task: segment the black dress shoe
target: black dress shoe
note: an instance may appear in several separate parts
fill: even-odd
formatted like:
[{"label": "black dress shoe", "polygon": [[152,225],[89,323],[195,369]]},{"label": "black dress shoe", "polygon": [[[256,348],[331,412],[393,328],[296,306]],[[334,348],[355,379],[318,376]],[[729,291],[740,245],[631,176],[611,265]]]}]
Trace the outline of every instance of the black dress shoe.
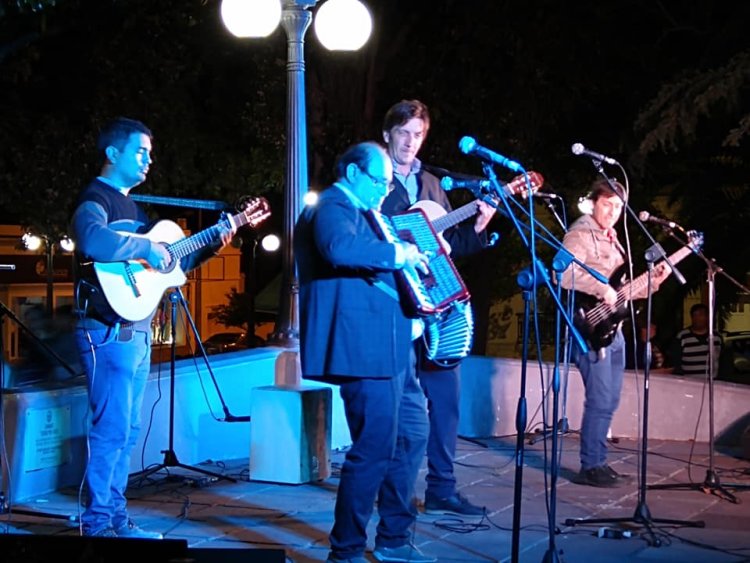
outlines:
[{"label": "black dress shoe", "polygon": [[577,484],[603,488],[613,488],[621,486],[623,482],[613,475],[610,472],[604,465],[586,470],[582,469],[571,481]]},{"label": "black dress shoe", "polygon": [[445,498],[434,497],[426,494],[424,506],[424,511],[426,514],[439,515],[477,516],[483,516],[485,512],[485,507],[472,504],[468,499],[459,493],[457,493]]},{"label": "black dress shoe", "polygon": [[626,474],[622,474],[615,471],[612,467],[605,463],[604,469],[623,484],[628,484],[633,482],[633,476]]}]

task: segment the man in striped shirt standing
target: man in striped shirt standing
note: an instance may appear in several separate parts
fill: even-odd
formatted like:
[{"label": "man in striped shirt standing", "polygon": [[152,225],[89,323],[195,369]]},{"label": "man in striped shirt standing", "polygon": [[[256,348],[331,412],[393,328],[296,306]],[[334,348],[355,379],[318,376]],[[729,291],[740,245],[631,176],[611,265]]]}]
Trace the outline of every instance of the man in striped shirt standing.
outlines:
[{"label": "man in striped shirt standing", "polygon": [[[708,308],[705,304],[699,303],[692,306],[690,310],[691,325],[678,333],[673,344],[674,374],[697,377],[707,377],[709,370],[709,333]],[[713,369],[712,374],[715,379],[718,375],[719,360],[723,341],[719,335],[713,334]]]}]

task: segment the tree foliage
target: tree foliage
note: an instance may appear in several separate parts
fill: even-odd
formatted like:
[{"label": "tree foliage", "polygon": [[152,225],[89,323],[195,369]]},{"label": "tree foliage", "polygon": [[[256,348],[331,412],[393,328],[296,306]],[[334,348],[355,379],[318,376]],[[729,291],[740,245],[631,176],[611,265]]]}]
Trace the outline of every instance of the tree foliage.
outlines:
[{"label": "tree foliage", "polygon": [[212,307],[208,318],[214,320],[223,325],[229,327],[238,327],[248,330],[248,319],[251,318],[251,309],[253,305],[252,297],[244,293],[239,293],[235,288],[231,288],[230,292],[226,294],[227,302],[216,306]]},{"label": "tree foliage", "polygon": [[[744,26],[750,18],[750,4],[637,0],[631,3],[383,0],[369,3],[374,17],[374,35],[362,51],[348,54],[326,52],[309,31],[305,41],[310,185],[318,189],[330,182],[334,157],[355,140],[380,139],[382,116],[390,105],[403,98],[421,98],[431,109],[433,124],[420,156],[424,161],[457,171],[481,175],[480,162],[458,153],[457,140],[465,134],[543,174],[548,188],[565,197],[570,220],[576,217],[575,203],[597,174],[584,159],[571,157],[570,144],[580,142],[625,161],[632,187],[631,206],[651,209],[655,195],[670,194],[681,203],[679,222],[706,231],[709,254],[741,279],[748,264],[747,250],[734,244],[747,217],[748,43]],[[49,231],[63,230],[79,189],[98,170],[93,149],[97,128],[116,114],[144,120],[155,132],[155,165],[142,192],[234,202],[243,194],[280,194],[285,175],[286,49],[282,28],[264,40],[237,40],[219,22],[219,0],[66,0],[39,12],[8,11],[0,21],[0,203],[6,218]],[[498,247],[462,266],[473,285],[497,299],[517,292],[514,273],[529,262],[529,256],[511,222],[499,216],[489,228],[502,234]],[[563,235],[543,206],[535,210],[559,239]],[[538,254],[548,263],[554,250],[539,241]],[[456,206],[469,197],[451,193]],[[511,179],[508,171],[498,170],[501,181]]]}]

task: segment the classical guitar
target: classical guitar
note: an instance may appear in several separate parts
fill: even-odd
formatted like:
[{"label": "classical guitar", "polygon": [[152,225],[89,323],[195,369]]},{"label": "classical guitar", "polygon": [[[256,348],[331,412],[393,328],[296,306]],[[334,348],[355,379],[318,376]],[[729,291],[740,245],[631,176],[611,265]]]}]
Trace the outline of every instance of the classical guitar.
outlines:
[{"label": "classical guitar", "polygon": [[236,229],[245,225],[255,226],[271,215],[268,201],[264,198],[254,198],[249,200],[242,211],[235,215],[224,215],[216,225],[187,237],[178,224],[168,220],[158,221],[147,233],[121,233],[130,236],[146,238],[153,242],[165,244],[172,258],[169,266],[162,270],[152,268],[145,260],[134,260],[118,262],[94,262],[93,267],[107,301],[116,314],[126,321],[138,321],[147,317],[157,306],[167,288],[180,286],[185,283],[186,277],[180,265],[180,259],[212,243],[220,238],[222,227]]},{"label": "classical guitar", "polygon": [[[621,322],[628,316],[627,304],[630,300],[630,296],[638,293],[647,287],[649,273],[645,272],[631,281],[625,279],[626,265],[622,265],[610,278],[610,284],[618,292],[615,304],[611,306],[599,300],[595,297],[581,292],[575,292],[576,312],[573,318],[573,323],[587,342],[592,350],[598,350],[605,347],[611,343]],[[669,256],[671,263],[676,264],[689,255],[699,250],[703,243],[703,234],[696,231],[688,231],[688,244]]]},{"label": "classical guitar", "polygon": [[[417,201],[409,210],[418,209],[423,210],[439,237],[441,243],[448,253],[451,247],[442,236],[443,231],[477,214],[478,210],[476,201],[472,201],[448,213],[440,204],[430,200]],[[525,175],[518,175],[503,187],[504,193],[509,196],[527,196],[529,192],[529,186],[533,194],[542,187],[544,180],[542,175],[533,171],[528,173],[529,179],[528,184]]]}]

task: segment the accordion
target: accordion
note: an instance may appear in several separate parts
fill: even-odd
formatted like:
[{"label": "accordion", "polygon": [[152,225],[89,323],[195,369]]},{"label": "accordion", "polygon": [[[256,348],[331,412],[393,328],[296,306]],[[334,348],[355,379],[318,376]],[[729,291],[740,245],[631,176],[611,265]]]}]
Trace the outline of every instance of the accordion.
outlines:
[{"label": "accordion", "polygon": [[428,268],[429,274],[423,274],[411,268],[404,268],[395,272],[401,290],[407,301],[407,309],[419,316],[431,315],[445,310],[455,301],[469,299],[470,295],[454,264],[441,244],[438,236],[424,212],[418,208],[398,215],[387,217],[371,209],[367,214],[376,233],[383,239],[391,243],[408,242],[417,246],[420,252],[429,253],[431,257]]},{"label": "accordion", "polygon": [[435,361],[450,361],[464,357],[470,352],[473,335],[473,315],[469,304],[470,294],[426,214],[420,209],[413,209],[398,215],[387,217],[372,209],[366,213],[376,233],[383,239],[391,243],[408,242],[416,245],[422,253],[429,253],[431,257],[427,275],[410,268],[404,268],[395,272],[404,305],[414,314],[423,318],[425,325],[424,337],[426,354],[429,359]]}]

